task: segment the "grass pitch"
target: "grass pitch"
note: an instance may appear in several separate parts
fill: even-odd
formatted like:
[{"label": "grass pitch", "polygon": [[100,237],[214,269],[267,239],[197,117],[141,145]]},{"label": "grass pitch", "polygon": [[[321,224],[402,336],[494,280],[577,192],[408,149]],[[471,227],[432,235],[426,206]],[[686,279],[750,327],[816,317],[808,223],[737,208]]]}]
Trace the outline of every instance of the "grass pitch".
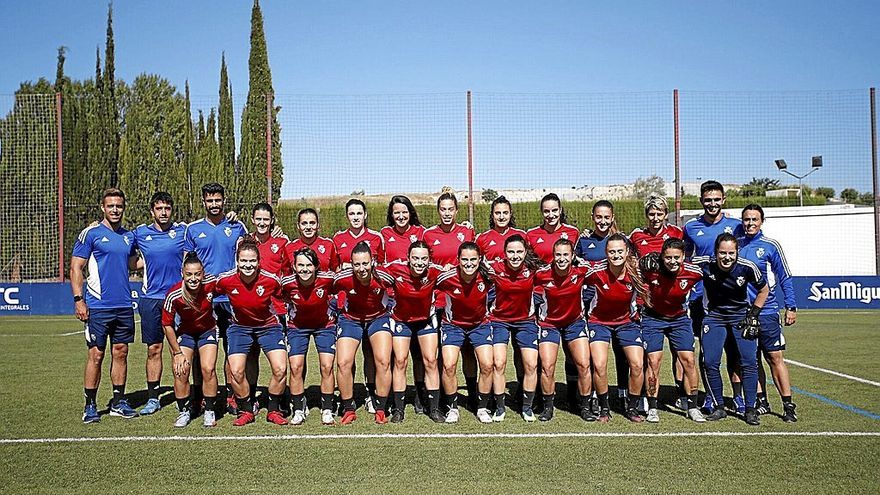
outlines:
[{"label": "grass pitch", "polygon": [[[880,387],[798,366],[790,366],[800,422],[786,425],[777,415],[762,416],[761,427],[750,427],[736,418],[697,426],[676,412],[662,411],[660,424],[631,424],[616,414],[610,424],[587,423],[563,410],[550,423],[524,423],[511,411],[503,424],[481,425],[465,410],[458,425],[436,425],[408,408],[404,424],[376,426],[361,408],[357,422],[347,427],[322,427],[316,409],[302,427],[279,427],[266,423],[262,412],[256,424],[233,429],[229,416],[221,419],[216,429],[204,430],[197,421],[182,431],[172,428],[175,415],[166,360],[164,409],[154,416],[125,420],[106,416],[96,425],[82,425],[82,368],[86,354],[79,323],[71,317],[0,318],[0,343],[5,351],[0,372],[0,493],[71,493],[169,491],[192,493],[223,492],[374,493],[455,492],[615,493],[756,491],[770,493],[878,493],[880,487]],[[880,377],[875,355],[880,339],[877,323],[880,312],[802,312],[797,325],[786,329],[788,359],[877,382]],[[128,389],[134,403],[144,402],[144,346],[137,342],[131,346]],[[109,400],[109,373],[106,367],[98,405]],[[317,363],[311,361],[307,386],[315,392]],[[774,411],[782,409],[777,393],[769,392]],[[671,383],[666,354],[664,384]],[[30,443],[9,443],[10,439],[25,439]]]}]

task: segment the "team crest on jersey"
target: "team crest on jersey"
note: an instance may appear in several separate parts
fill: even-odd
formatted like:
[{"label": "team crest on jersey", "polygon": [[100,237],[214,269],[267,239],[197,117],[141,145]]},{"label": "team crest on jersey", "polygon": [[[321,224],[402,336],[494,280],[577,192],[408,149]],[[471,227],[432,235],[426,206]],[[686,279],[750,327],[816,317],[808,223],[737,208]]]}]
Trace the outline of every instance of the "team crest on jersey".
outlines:
[{"label": "team crest on jersey", "polygon": [[572,284],[576,284],[577,282],[577,276],[576,274],[571,276],[571,282]]},{"label": "team crest on jersey", "polygon": [[176,237],[176,231],[172,229],[172,230],[169,231],[169,236],[172,240],[173,239]]},{"label": "team crest on jersey", "polygon": [[743,286],[745,283],[745,279],[743,276],[739,276],[738,278],[737,276],[736,282],[738,286]]},{"label": "team crest on jersey", "polygon": [[626,289],[629,291],[633,290],[633,286],[630,284],[625,284]]},{"label": "team crest on jersey", "polygon": [[729,234],[733,234],[733,228],[729,226],[728,226],[724,228],[724,232]]},{"label": "team crest on jersey", "polygon": [[463,233],[459,232],[456,236],[459,242],[464,242],[465,237]]},{"label": "team crest on jersey", "polygon": [[318,248],[318,252],[322,254],[324,254],[326,250],[326,249],[323,245],[319,245]]},{"label": "team crest on jersey", "polygon": [[419,239],[418,238],[415,234],[411,234],[409,237],[411,243],[415,242]]},{"label": "team crest on jersey", "polygon": [[319,298],[323,298],[325,292],[323,288],[320,288],[316,290],[316,294]]},{"label": "team crest on jersey", "polygon": [[485,288],[485,286],[483,282],[479,282],[477,285],[477,287],[480,292],[484,292]]},{"label": "team crest on jersey", "polygon": [[206,294],[206,298],[209,302],[212,301],[213,298],[213,294],[209,292]]},{"label": "team crest on jersey", "polygon": [[123,237],[123,240],[126,245],[130,245],[130,241],[128,237]]},{"label": "team crest on jersey", "polygon": [[370,247],[370,242],[371,241],[367,240],[362,241],[369,247]]},{"label": "team crest on jersey", "polygon": [[527,269],[523,271],[522,276],[526,278],[528,278],[530,275],[530,271]]},{"label": "team crest on jersey", "polygon": [[703,328],[703,333],[706,334],[708,333],[710,328],[709,327],[708,325],[704,325]]},{"label": "team crest on jersey", "polygon": [[665,234],[662,236],[663,240],[667,240],[669,237],[669,235],[667,234]]},{"label": "team crest on jersey", "polygon": [[378,288],[373,289],[373,292],[377,295],[381,292],[381,288],[377,287]]},{"label": "team crest on jersey", "polygon": [[265,290],[265,289],[262,285],[258,285],[256,288],[256,292],[258,296],[262,296],[264,294]]},{"label": "team crest on jersey", "polygon": [[756,254],[759,258],[764,256],[765,252],[764,248],[759,248],[756,250]]},{"label": "team crest on jersey", "polygon": [[232,231],[233,230],[229,227],[225,227],[227,228],[224,228],[224,232],[227,237],[231,237]]},{"label": "team crest on jersey", "polygon": [[559,236],[563,239],[568,239],[568,234],[564,232]]},{"label": "team crest on jersey", "polygon": [[426,276],[421,278],[421,284],[427,284],[429,281],[428,277]]},{"label": "team crest on jersey", "polygon": [[[683,290],[687,287],[688,283],[687,280],[681,280],[679,283],[681,289]],[[657,282],[656,279],[655,282]]]},{"label": "team crest on jersey", "polygon": [[279,245],[277,244],[272,244],[270,249],[273,253],[277,253],[279,250]]}]

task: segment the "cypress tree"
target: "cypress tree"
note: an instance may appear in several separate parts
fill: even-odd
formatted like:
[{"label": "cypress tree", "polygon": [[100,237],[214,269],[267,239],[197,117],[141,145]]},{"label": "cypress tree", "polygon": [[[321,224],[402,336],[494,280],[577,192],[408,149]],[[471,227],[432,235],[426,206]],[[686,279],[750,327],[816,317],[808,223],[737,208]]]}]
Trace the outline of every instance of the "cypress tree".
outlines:
[{"label": "cypress tree", "polygon": [[120,135],[119,130],[119,114],[117,106],[115,72],[115,46],[112,22],[112,1],[108,5],[105,53],[104,78],[105,99],[104,110],[104,117],[107,135],[107,155],[105,161],[106,165],[109,169],[110,185],[114,187],[118,185],[118,159]]},{"label": "cypress tree", "polygon": [[[241,180],[241,188],[245,201],[254,202],[266,198],[266,175],[267,167],[266,146],[267,96],[274,94],[263,25],[263,18],[259,3],[255,0],[252,8],[249,65],[249,84],[247,101],[242,115],[241,138],[241,150],[239,156],[238,176]],[[274,107],[270,109],[271,128],[273,180],[272,195],[273,200],[277,201],[280,192],[283,169],[281,158],[280,127],[277,120],[278,107]]]}]

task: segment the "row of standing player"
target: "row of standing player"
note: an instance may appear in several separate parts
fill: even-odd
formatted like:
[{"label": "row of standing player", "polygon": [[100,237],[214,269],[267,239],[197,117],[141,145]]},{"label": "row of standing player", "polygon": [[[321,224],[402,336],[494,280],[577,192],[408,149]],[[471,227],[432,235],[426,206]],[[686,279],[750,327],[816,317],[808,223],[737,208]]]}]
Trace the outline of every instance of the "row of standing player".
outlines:
[{"label": "row of standing player", "polygon": [[[280,239],[276,236],[272,236],[269,232],[272,222],[271,208],[266,205],[261,210],[258,206],[254,211],[254,221],[258,231],[254,235],[261,247],[260,251],[264,253],[260,263],[263,267],[271,270],[278,274],[282,272],[285,265],[284,261],[279,261],[279,254],[283,257],[284,253],[289,253],[299,247],[305,245],[313,247],[316,255],[321,258],[318,262],[318,268],[333,268],[334,258],[333,251],[338,249],[337,262],[347,263],[346,258],[350,259],[351,253],[346,251],[362,240],[372,241],[373,245],[369,246],[372,259],[382,259],[384,250],[391,253],[396,249],[398,259],[401,253],[400,246],[405,246],[412,242],[405,242],[421,237],[427,240],[432,246],[432,256],[435,261],[446,261],[446,269],[455,264],[455,257],[450,259],[449,252],[455,253],[455,244],[459,245],[473,237],[473,231],[466,226],[456,224],[454,220],[457,207],[454,196],[441,197],[438,204],[441,220],[441,225],[425,230],[419,228],[417,216],[414,209],[407,199],[403,197],[395,197],[389,205],[388,218],[388,225],[378,237],[375,233],[364,228],[366,212],[363,204],[354,199],[347,206],[346,211],[351,224],[351,228],[338,234],[332,241],[317,236],[317,215],[314,211],[306,210],[300,213],[298,220],[298,226],[300,230],[300,239],[288,243],[286,251],[280,243],[268,241]],[[207,186],[203,193],[206,209],[209,215],[204,219],[190,224],[183,232],[183,240],[195,247],[195,252],[199,252],[199,241],[203,242],[202,256],[206,258],[205,269],[210,273],[214,264],[213,271],[218,272],[216,265],[216,256],[225,249],[216,249],[217,246],[213,243],[208,234],[223,232],[218,236],[222,241],[224,234],[226,239],[231,239],[233,242],[242,236],[233,230],[234,223],[227,222],[222,217],[222,187],[217,193],[218,185]],[[552,257],[553,253],[547,248],[553,244],[550,236],[555,233],[557,238],[576,237],[578,232],[564,223],[564,213],[558,198],[550,196],[542,201],[542,209],[545,219],[544,225],[531,230],[525,234],[523,241],[519,247],[521,252],[520,256],[525,253],[526,243],[534,246],[536,252],[546,257]],[[511,235],[517,234],[521,232],[510,228],[512,217],[509,203],[503,200],[493,203],[491,222],[493,228],[477,237],[477,242],[484,247],[486,257],[496,263],[499,267],[503,266],[509,268],[517,262],[509,260],[501,264],[497,246],[504,244],[505,237],[509,239]],[[596,246],[601,245],[603,240],[607,240],[607,235],[613,227],[613,214],[610,203],[600,201],[594,208],[594,219],[597,229],[590,233],[585,233],[585,237],[578,242],[578,253],[589,257],[591,249],[596,250]],[[150,265],[149,260],[151,258],[150,253],[145,249],[143,244],[155,239],[155,235],[151,236],[149,231],[152,226],[153,234],[163,231],[161,215],[157,215],[157,210],[162,210],[161,206],[165,206],[166,214],[164,218],[166,225],[169,221],[171,204],[170,198],[164,198],[168,201],[154,201],[152,207],[156,222],[150,226],[141,226],[135,232],[147,230],[145,239],[137,244],[149,269]],[[523,355],[525,364],[524,383],[524,402],[529,402],[534,396],[535,381],[534,374],[537,355],[528,345],[524,345],[517,356]],[[663,219],[656,223],[656,217],[654,224],[650,224],[644,232],[637,230],[632,237],[638,246],[643,245],[649,240],[656,244],[656,239],[668,237],[667,228]],[[272,407],[273,397],[273,389],[277,389],[279,385],[283,388],[283,376],[286,372],[281,364],[276,365],[270,356],[273,370],[273,379],[270,383],[270,408]],[[387,387],[384,386],[387,363],[391,356],[387,360],[377,359],[381,369],[381,376],[377,380],[381,385],[377,398],[383,401],[387,396]],[[405,373],[406,359],[404,349],[406,348],[397,345],[398,338],[394,338],[395,371],[398,371],[400,363],[399,355],[403,354],[403,372]],[[332,369],[332,353],[327,366],[325,356],[322,356],[322,393],[328,388],[326,383],[328,376],[327,368]],[[212,304],[221,316],[225,313],[230,314],[228,303],[224,304],[218,297]],[[395,402],[398,402],[398,397],[403,395],[396,390],[400,387],[401,380],[405,391],[405,374],[398,380],[399,373],[395,373]],[[496,403],[500,405],[496,411],[495,418],[503,418],[503,394],[496,394]],[[549,419],[552,415],[552,395],[546,393],[549,387],[544,387],[545,397],[550,397],[551,408],[545,407],[545,413],[541,419]],[[303,420],[302,414],[296,414],[303,409],[297,408],[297,395],[294,390],[294,422]],[[500,377],[501,385],[503,393],[503,364],[498,371],[497,362],[494,367],[496,381]],[[227,383],[235,384],[235,373],[228,369],[230,364],[227,362]],[[426,397],[430,403],[430,397],[436,397],[435,390],[430,389],[431,383],[428,383],[427,393]],[[146,277],[144,287],[144,293],[149,289],[146,280],[152,280],[153,287],[156,287],[155,283],[156,277]],[[170,229],[164,229],[170,239],[174,240],[176,230]],[[585,387],[588,391],[589,386],[583,386],[583,376],[580,376],[581,380],[578,388],[580,392],[584,392]],[[528,407],[524,407],[524,417],[534,419]],[[496,345],[495,355],[503,354],[506,360],[506,336],[503,348],[503,353],[499,353]],[[542,362],[555,362],[555,350],[552,360],[542,354]],[[503,334],[503,324],[500,320],[495,322],[494,327],[498,327]],[[297,370],[294,361],[295,352],[291,357],[291,370]],[[396,332],[401,326],[391,321],[388,326],[393,327]],[[637,396],[638,387],[634,388],[631,383],[629,389],[633,392],[633,396]],[[117,392],[120,387],[114,385],[114,402],[117,402]],[[210,226],[217,227],[223,226],[222,231],[218,228],[204,230],[200,226],[205,227]],[[90,392],[87,373],[86,394],[88,399]],[[399,411],[399,419],[402,419],[402,407],[396,407],[395,412]],[[180,351],[174,351],[176,361],[180,360]],[[650,221],[652,208],[645,208]],[[639,235],[649,234],[639,244]],[[515,336],[520,333],[514,324],[513,328]],[[165,272],[171,278],[173,269],[169,269]],[[638,380],[640,373],[633,372],[634,379]],[[291,389],[295,390],[294,381],[292,377],[291,382]],[[629,416],[633,419],[631,408],[627,408]],[[95,345],[89,347],[98,348],[103,351],[102,346]],[[583,375],[583,366],[579,366],[580,375]],[[481,369],[486,368],[485,362],[481,362]],[[344,314],[339,323],[345,323]],[[328,386],[332,393],[332,380]],[[143,302],[143,296],[141,308],[147,307]],[[299,355],[300,366],[303,356]],[[322,409],[326,411],[325,404],[322,404]],[[601,357],[601,352],[593,353]],[[431,412],[436,412],[436,408],[431,408]],[[519,341],[515,339],[514,343],[516,346]],[[537,345],[537,339],[531,342]],[[173,258],[174,253],[167,253]],[[183,256],[179,251],[176,256]],[[165,265],[175,265],[172,263],[165,263]],[[105,208],[105,216],[109,212]],[[502,295],[501,301],[507,297]],[[244,229],[239,223],[238,228]],[[177,279],[181,278],[178,271]],[[280,364],[284,361],[275,360]],[[434,236],[432,241],[432,231],[434,231]],[[662,336],[660,343],[662,351]],[[521,339],[525,344],[527,339]],[[255,378],[249,381],[255,383]],[[301,380],[298,386],[301,390]],[[451,241],[444,243],[447,238]],[[470,393],[471,398],[476,394]],[[649,383],[651,374],[649,369]],[[340,389],[344,388],[340,382]],[[344,392],[343,399],[347,399]],[[382,346],[384,355],[384,350],[386,346]],[[447,252],[442,252],[445,247]],[[78,310],[78,316],[82,313]],[[340,324],[340,330],[344,326]],[[419,341],[423,340],[419,335]],[[590,365],[586,365],[587,371]],[[431,381],[430,376],[426,380]],[[502,255],[505,250],[501,249]],[[478,356],[482,353],[477,351]],[[651,419],[650,411],[648,418]],[[566,346],[567,350],[571,345]],[[110,412],[113,414],[113,407]],[[276,308],[278,302],[276,298]],[[594,357],[594,367],[596,362]],[[602,398],[600,393],[600,403]],[[378,395],[383,393],[384,388],[384,395]],[[629,381],[633,382],[633,378]]]}]

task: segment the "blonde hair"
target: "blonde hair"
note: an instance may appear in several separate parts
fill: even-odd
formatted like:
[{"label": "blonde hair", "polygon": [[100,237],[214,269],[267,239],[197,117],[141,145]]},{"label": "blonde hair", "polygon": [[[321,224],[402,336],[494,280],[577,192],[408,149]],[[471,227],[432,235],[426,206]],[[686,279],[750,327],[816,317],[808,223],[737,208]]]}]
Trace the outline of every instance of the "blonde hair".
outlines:
[{"label": "blonde hair", "polygon": [[646,215],[651,209],[655,209],[666,212],[668,213],[669,209],[668,207],[668,203],[665,197],[661,196],[651,195],[646,200],[644,204],[644,210]]}]

